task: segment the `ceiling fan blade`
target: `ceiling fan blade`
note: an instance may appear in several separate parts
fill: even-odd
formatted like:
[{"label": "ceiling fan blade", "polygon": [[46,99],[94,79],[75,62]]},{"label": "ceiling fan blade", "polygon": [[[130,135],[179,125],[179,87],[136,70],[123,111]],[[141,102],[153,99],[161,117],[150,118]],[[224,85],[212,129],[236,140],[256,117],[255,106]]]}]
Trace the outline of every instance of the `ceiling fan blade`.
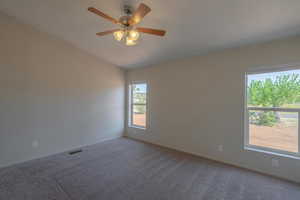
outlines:
[{"label": "ceiling fan blade", "polygon": [[146,5],[142,3],[141,3],[137,9],[133,14],[130,20],[129,19],[129,24],[132,25],[138,24],[144,17],[146,15],[151,11],[151,8]]},{"label": "ceiling fan blade", "polygon": [[148,28],[138,27],[137,28],[136,27],[137,31],[144,33],[151,34],[159,36],[164,36],[166,33],[166,31],[162,30]]},{"label": "ceiling fan blade", "polygon": [[95,33],[97,34],[95,35],[102,36],[113,33],[120,30],[121,29],[116,29],[112,30],[101,32]]},{"label": "ceiling fan blade", "polygon": [[88,9],[89,11],[94,13],[95,14],[104,18],[116,24],[120,23],[119,22],[119,21],[102,12],[97,9],[93,7],[89,7]]}]

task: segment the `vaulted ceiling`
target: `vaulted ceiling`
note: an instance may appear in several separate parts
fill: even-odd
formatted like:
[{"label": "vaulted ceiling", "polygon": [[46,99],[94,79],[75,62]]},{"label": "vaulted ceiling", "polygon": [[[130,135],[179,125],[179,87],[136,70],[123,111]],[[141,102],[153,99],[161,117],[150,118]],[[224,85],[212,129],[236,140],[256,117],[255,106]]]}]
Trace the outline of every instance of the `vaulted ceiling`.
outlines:
[{"label": "vaulted ceiling", "polygon": [[[86,51],[97,56],[102,59],[115,65],[126,68],[146,66],[173,59],[202,54],[217,50],[266,41],[279,38],[300,34],[300,0],[294,0],[146,0],[142,1],[134,0],[21,0],[0,0],[0,11],[15,17],[25,23],[30,24],[43,31],[61,38]],[[101,37],[95,36],[96,32],[115,28],[115,25],[87,11],[90,5],[116,18],[122,15],[122,5],[127,4],[136,7],[141,1],[153,9],[144,19],[140,25],[144,26],[168,30],[164,38],[143,34],[137,46],[128,47],[114,40],[112,35]]]}]

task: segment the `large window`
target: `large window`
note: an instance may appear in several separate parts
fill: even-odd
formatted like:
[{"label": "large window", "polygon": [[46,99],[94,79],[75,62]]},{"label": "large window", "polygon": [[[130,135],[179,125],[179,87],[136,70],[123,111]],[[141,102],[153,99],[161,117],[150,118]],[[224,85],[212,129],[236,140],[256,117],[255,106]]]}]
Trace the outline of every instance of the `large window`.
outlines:
[{"label": "large window", "polygon": [[260,73],[248,73],[246,76],[246,107],[245,117],[246,123],[246,131],[245,144],[248,148],[289,155],[299,156],[299,143],[299,126],[300,104],[300,70],[277,71]]},{"label": "large window", "polygon": [[133,83],[129,86],[130,96],[130,104],[129,106],[130,110],[129,115],[130,120],[129,121],[129,125],[132,127],[142,128],[146,128],[147,124],[147,84],[145,83]]}]

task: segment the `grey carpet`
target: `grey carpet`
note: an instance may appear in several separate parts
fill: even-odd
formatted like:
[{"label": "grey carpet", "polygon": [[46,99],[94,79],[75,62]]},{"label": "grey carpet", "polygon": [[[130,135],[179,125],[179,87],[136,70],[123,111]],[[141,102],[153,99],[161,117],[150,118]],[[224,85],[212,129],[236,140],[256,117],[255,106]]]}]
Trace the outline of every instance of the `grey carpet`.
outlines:
[{"label": "grey carpet", "polygon": [[84,148],[82,153],[71,155],[63,153],[44,158],[31,161],[6,168],[0,169],[0,200],[125,200],[300,200],[300,185],[255,173],[186,154],[123,138],[89,146]]}]

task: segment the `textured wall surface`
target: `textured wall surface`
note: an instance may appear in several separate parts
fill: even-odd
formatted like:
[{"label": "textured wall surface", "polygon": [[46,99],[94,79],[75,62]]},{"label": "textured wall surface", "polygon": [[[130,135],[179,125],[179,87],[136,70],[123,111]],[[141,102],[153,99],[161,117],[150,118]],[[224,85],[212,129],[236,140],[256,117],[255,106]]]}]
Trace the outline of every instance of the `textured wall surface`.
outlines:
[{"label": "textured wall surface", "polygon": [[124,72],[120,69],[104,62],[74,47],[63,41],[36,30],[29,26],[18,23],[14,19],[0,14],[0,125],[0,166],[3,166],[47,155],[98,142],[104,140],[121,136],[124,130]]},{"label": "textured wall surface", "polygon": [[[127,128],[127,135],[135,138],[208,157],[214,159],[293,180],[300,181],[300,160],[245,150],[243,148],[243,140],[244,132],[243,128],[244,100],[244,81],[245,71],[261,68],[267,68],[289,63],[300,63],[300,37],[293,37],[264,44],[232,49],[203,56],[169,62],[143,69],[130,70],[127,74],[127,81],[148,81],[150,90],[149,99],[150,116],[149,123],[149,129],[145,131]],[[271,158],[278,158],[281,165],[277,168],[272,168],[271,163]],[[218,145],[223,145],[224,152],[218,152]]]}]

